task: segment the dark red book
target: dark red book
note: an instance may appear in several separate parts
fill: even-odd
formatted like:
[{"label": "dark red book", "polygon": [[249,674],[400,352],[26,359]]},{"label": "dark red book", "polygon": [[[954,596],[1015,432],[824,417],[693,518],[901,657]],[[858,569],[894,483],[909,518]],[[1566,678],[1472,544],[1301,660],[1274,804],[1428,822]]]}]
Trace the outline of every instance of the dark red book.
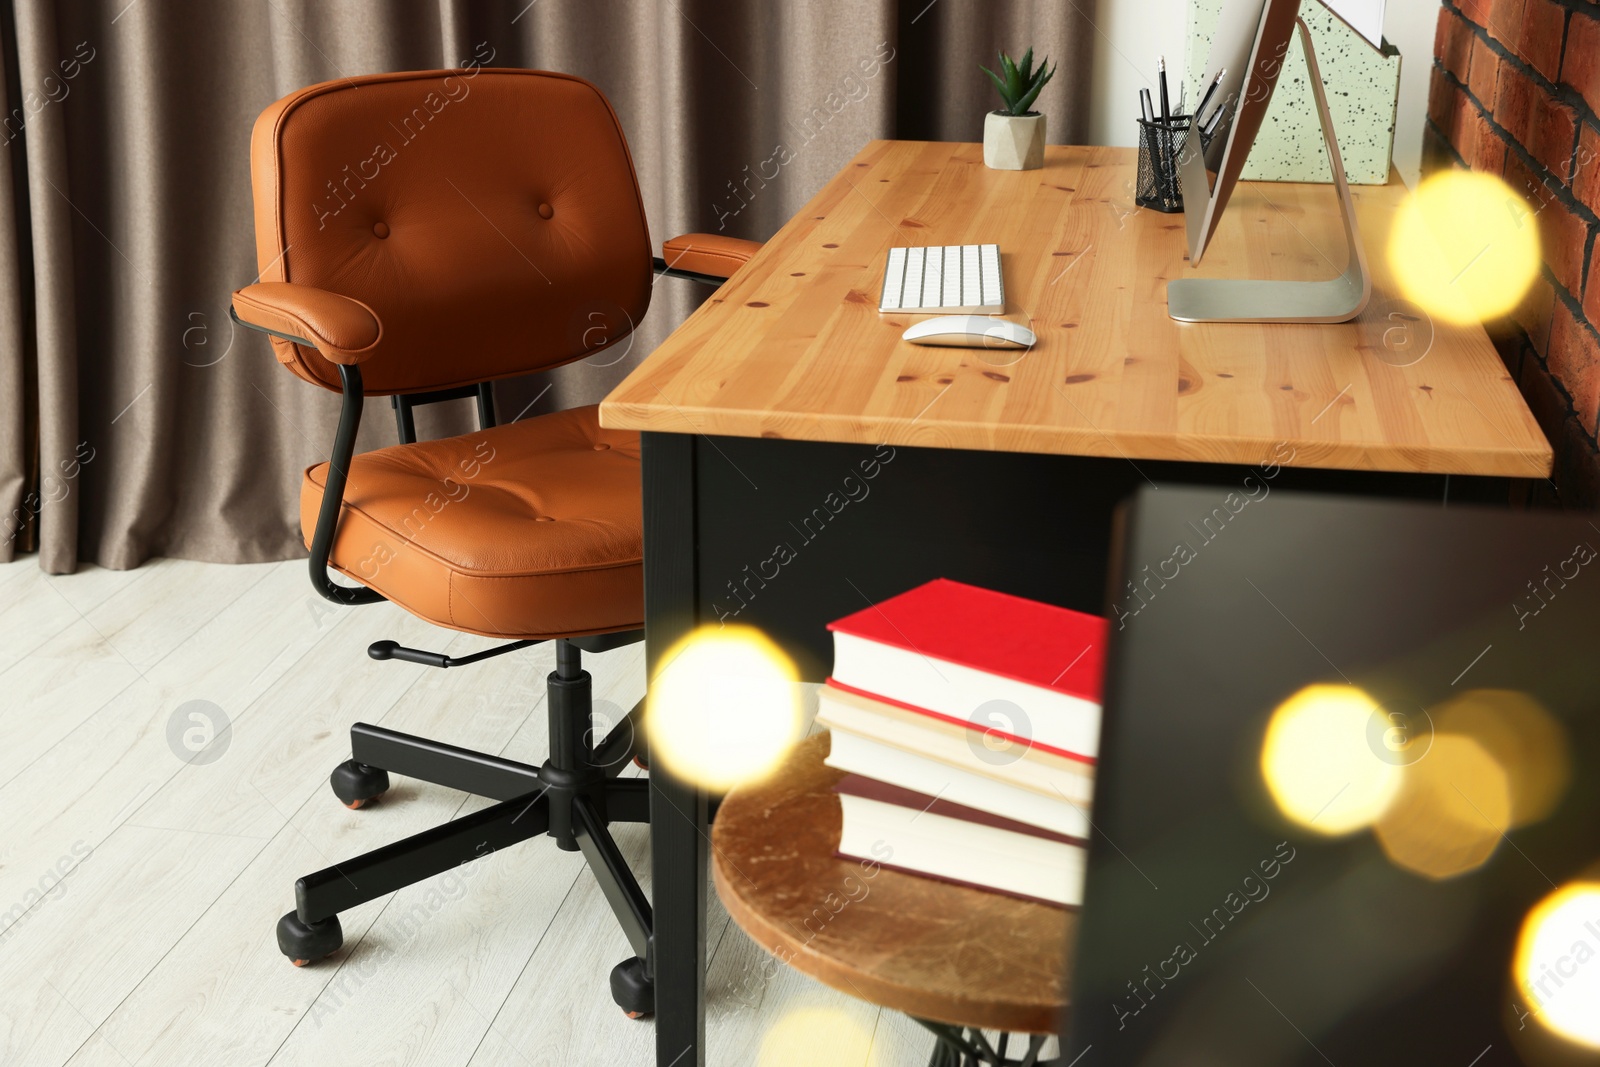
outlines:
[{"label": "dark red book", "polygon": [[921,793],[862,775],[853,773],[844,775],[834,787],[837,794],[853,796],[1006,831],[1072,845],[1087,846],[1086,840]]}]

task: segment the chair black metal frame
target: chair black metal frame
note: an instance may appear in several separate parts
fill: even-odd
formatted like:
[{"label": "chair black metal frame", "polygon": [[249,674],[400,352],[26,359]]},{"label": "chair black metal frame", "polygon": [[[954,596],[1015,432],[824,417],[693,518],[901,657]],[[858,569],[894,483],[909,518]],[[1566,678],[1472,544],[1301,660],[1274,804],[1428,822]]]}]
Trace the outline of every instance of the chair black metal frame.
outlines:
[{"label": "chair black metal frame", "polygon": [[[633,1018],[654,1011],[652,909],[607,827],[613,822],[649,822],[648,780],[617,777],[632,759],[648,764],[642,728],[643,700],[596,743],[592,709],[592,679],[581,663],[582,652],[598,653],[642,640],[643,629],[590,636],[555,639],[556,669],[548,676],[549,756],[539,767],[359,722],[351,726],[351,759],[337,766],[329,778],[333,791],[346,806],[359,809],[388,790],[390,772],[496,800],[495,805],[303,877],[295,883],[296,908],[278,920],[279,949],[299,967],[330,955],[343,945],[338,913],[525,840],[548,835],[564,851],[581,851],[635,954],[611,970],[612,998]],[[335,583],[328,566],[366,396],[359,365],[340,365],[342,408],[308,560],[312,582],[322,597],[343,605],[368,604],[387,599],[374,589]],[[484,384],[392,398],[400,443],[416,442],[413,407],[475,396],[481,429],[496,425],[491,384]],[[367,651],[374,660],[398,660],[441,668],[466,665],[544,642],[522,639],[459,658],[377,641]],[[654,273],[719,286],[727,279],[674,268],[655,258]],[[313,341],[246,323],[229,309],[236,324],[309,347]]]}]

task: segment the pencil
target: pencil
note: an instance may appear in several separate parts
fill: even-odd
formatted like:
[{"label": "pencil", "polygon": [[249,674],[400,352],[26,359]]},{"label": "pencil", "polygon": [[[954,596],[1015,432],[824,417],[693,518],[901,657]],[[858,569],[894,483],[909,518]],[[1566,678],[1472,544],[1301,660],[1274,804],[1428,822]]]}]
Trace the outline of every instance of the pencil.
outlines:
[{"label": "pencil", "polygon": [[1170,123],[1170,111],[1168,86],[1164,56],[1158,58],[1158,72],[1159,92],[1161,110],[1160,114],[1162,125]]}]

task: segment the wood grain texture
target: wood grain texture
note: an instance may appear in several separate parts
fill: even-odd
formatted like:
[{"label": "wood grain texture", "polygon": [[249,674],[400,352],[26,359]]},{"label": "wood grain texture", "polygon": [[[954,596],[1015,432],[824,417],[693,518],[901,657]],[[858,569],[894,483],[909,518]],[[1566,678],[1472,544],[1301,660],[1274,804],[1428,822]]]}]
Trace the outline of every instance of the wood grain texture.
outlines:
[{"label": "wood grain texture", "polygon": [[[1357,322],[1329,325],[1181,324],[1166,314],[1165,283],[1178,277],[1324,278],[1343,270],[1343,236],[1328,186],[1254,183],[1241,184],[1199,269],[1185,261],[1183,218],[1134,207],[1134,150],[1052,146],[1041,171],[1002,172],[986,169],[977,144],[872,141],[743,268],[628,377],[601,406],[604,426],[670,432],[1116,457],[1257,464],[1292,446],[1291,466],[1526,477],[1548,475],[1552,451],[1482,328],[1415,319],[1397,295],[1384,254],[1392,218],[1406,191],[1400,181],[1353,190],[1376,289],[1371,306]],[[915,317],[877,312],[885,251],[895,245],[981,243],[1001,245],[1009,317],[1030,323],[1040,341],[1027,353],[916,347],[899,339]]]},{"label": "wood grain texture", "polygon": [[751,938],[795,968],[835,988],[915,1016],[963,1025],[1020,1032],[1053,1033],[1066,1001],[1067,947],[1078,917],[1072,912],[835,857],[841,826],[840,804],[831,788],[843,774],[823,765],[830,739],[824,734],[804,740],[774,777],[727,794],[713,826],[713,874],[718,893],[730,916]]}]

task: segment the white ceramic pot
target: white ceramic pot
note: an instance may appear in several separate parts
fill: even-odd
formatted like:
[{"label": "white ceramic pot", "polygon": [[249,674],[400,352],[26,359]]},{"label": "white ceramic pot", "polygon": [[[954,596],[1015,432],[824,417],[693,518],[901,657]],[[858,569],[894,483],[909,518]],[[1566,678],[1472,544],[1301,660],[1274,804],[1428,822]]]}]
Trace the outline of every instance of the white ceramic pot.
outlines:
[{"label": "white ceramic pot", "polygon": [[989,168],[1001,170],[1025,170],[1038,169],[1043,166],[1046,131],[1045,115],[1036,112],[1020,116],[1013,116],[1004,112],[996,111],[987,114],[984,129],[984,162]]}]

